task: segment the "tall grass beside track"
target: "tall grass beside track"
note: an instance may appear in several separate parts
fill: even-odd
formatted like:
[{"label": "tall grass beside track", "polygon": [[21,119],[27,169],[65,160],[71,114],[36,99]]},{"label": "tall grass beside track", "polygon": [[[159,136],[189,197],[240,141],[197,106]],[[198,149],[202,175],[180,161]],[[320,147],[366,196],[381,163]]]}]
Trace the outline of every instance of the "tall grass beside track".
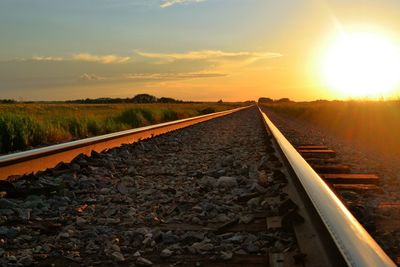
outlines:
[{"label": "tall grass beside track", "polygon": [[8,104],[0,105],[0,153],[8,153],[12,151],[25,150],[32,147],[53,144],[93,136],[169,121],[225,110],[239,106],[234,104],[222,104],[206,103],[204,104]]},{"label": "tall grass beside track", "polygon": [[315,101],[317,102],[281,103],[276,103],[262,104],[268,109],[279,114],[315,125],[322,128],[328,133],[345,139],[363,146],[368,147],[388,155],[395,156],[400,156],[400,101]]}]

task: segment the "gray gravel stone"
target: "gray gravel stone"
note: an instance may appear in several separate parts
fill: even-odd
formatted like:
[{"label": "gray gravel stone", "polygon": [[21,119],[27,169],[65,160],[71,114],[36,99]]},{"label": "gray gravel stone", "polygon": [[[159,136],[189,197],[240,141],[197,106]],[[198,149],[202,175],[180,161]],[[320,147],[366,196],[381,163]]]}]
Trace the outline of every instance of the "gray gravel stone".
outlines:
[{"label": "gray gravel stone", "polygon": [[136,261],[137,265],[142,266],[151,266],[154,264],[151,261],[143,257],[138,257]]},{"label": "gray gravel stone", "polygon": [[79,225],[83,225],[83,224],[87,223],[87,220],[81,217],[77,217],[76,219],[76,223]]},{"label": "gray gravel stone", "polygon": [[172,244],[178,242],[179,238],[178,236],[171,233],[172,232],[167,232],[162,235],[162,239],[163,243],[168,244]]},{"label": "gray gravel stone", "polygon": [[168,258],[168,257],[172,256],[173,252],[172,251],[168,249],[165,249],[161,251],[160,256],[164,258]]},{"label": "gray gravel stone", "polygon": [[221,254],[221,258],[224,260],[229,260],[233,257],[233,253],[230,251],[226,252],[222,251]]},{"label": "gray gravel stone", "polygon": [[18,214],[19,219],[24,220],[22,221],[26,221],[30,220],[31,216],[31,209],[16,209],[16,210]]},{"label": "gray gravel stone", "polygon": [[186,232],[186,233],[182,235],[181,240],[184,244],[193,244],[194,242],[198,242],[204,240],[205,236],[205,234],[201,232],[196,232],[190,231],[192,232]]},{"label": "gray gravel stone", "polygon": [[245,250],[250,253],[258,253],[259,251],[258,245],[257,247],[255,244],[249,243],[251,244],[246,245]]},{"label": "gray gravel stone", "polygon": [[111,254],[115,260],[119,261],[117,262],[121,262],[125,261],[125,257],[123,256],[121,252],[116,251]]},{"label": "gray gravel stone", "polygon": [[2,226],[0,226],[0,236],[4,236],[8,238],[12,238],[16,237],[18,233],[16,229],[12,227]]},{"label": "gray gravel stone", "polygon": [[18,264],[24,266],[31,266],[33,263],[33,259],[32,255],[25,255],[21,257],[17,260],[17,262]]},{"label": "gray gravel stone", "polygon": [[210,243],[206,240],[205,240],[201,242],[197,242],[193,244],[189,247],[189,251],[191,251],[193,253],[201,253],[207,251],[213,250],[214,249],[214,245]]},{"label": "gray gravel stone", "polygon": [[232,188],[237,186],[238,185],[235,177],[234,177],[223,176],[217,179],[216,185],[219,187],[228,188]]},{"label": "gray gravel stone", "polygon": [[199,180],[199,183],[204,186],[208,186],[213,187],[217,182],[217,180],[213,177],[209,176],[205,176],[203,177]]},{"label": "gray gravel stone", "polygon": [[0,209],[14,208],[17,207],[17,204],[10,200],[2,198],[0,198]]}]

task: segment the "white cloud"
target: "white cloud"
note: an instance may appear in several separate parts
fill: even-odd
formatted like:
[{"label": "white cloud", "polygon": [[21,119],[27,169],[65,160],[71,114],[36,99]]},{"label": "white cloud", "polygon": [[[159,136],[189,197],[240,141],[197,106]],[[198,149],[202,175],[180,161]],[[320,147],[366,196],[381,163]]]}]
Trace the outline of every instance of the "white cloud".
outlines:
[{"label": "white cloud", "polygon": [[81,80],[86,81],[98,81],[106,79],[105,77],[100,76],[93,74],[92,74],[85,73],[80,76],[80,78]]},{"label": "white cloud", "polygon": [[214,78],[227,76],[228,75],[223,73],[207,72],[199,72],[177,73],[172,72],[170,73],[136,73],[120,74],[108,76],[101,76],[94,74],[85,73],[80,76],[80,80],[88,82],[109,81],[165,81],[180,80],[193,79],[210,78]]},{"label": "white cloud", "polygon": [[222,77],[227,76],[227,74],[221,73],[216,73],[201,72],[197,73],[135,73],[126,75],[125,78],[131,80],[175,80],[188,79],[205,78],[209,78]]},{"label": "white cloud", "polygon": [[95,62],[105,64],[117,64],[124,63],[128,62],[131,58],[130,57],[126,57],[114,55],[104,55],[100,56],[87,53],[79,53],[81,54],[76,54],[72,56],[72,59],[78,61]]},{"label": "white cloud", "polygon": [[169,62],[180,60],[208,60],[217,59],[224,60],[222,59],[230,60],[238,60],[253,61],[261,59],[281,57],[283,55],[279,53],[269,52],[226,52],[218,50],[201,50],[199,51],[193,51],[182,53],[152,53],[137,51],[135,52],[139,55],[148,58],[163,60]]},{"label": "white cloud", "polygon": [[34,56],[30,59],[36,61],[62,61],[65,59],[61,57],[44,56]]},{"label": "white cloud", "polygon": [[205,0],[164,0],[163,3],[161,3],[160,7],[163,8],[167,8],[177,4],[193,3],[197,3],[207,1]]}]

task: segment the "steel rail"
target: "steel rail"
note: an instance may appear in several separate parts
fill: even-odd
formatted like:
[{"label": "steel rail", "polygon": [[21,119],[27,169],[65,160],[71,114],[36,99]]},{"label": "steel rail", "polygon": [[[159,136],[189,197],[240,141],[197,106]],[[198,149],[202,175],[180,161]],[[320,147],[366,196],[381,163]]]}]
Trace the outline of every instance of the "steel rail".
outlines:
[{"label": "steel rail", "polygon": [[263,118],[270,131],[277,142],[303,187],[313,205],[331,236],[341,254],[349,266],[396,266],[395,264],[383,250],[363,227],[344,205],[335,194],[296,150],[267,116],[263,111],[259,108]]},{"label": "steel rail", "polygon": [[26,151],[0,156],[0,181],[14,175],[21,175],[33,173],[54,167],[61,162],[67,163],[80,154],[90,155],[94,151],[99,152],[126,144],[134,143],[140,140],[183,128],[195,124],[233,113],[249,107],[247,106],[219,112],[163,123],[118,132],[79,140]]}]

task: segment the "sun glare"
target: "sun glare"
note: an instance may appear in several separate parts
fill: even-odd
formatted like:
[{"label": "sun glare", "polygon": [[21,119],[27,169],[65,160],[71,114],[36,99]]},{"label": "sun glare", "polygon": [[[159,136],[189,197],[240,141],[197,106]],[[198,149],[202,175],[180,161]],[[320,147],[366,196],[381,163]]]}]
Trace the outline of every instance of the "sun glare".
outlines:
[{"label": "sun glare", "polygon": [[379,97],[388,95],[399,83],[400,79],[400,57],[399,48],[394,45],[389,39],[377,34],[366,32],[355,32],[351,33],[343,33],[334,43],[330,48],[324,62],[323,73],[325,79],[329,86],[341,93],[350,97]]}]

